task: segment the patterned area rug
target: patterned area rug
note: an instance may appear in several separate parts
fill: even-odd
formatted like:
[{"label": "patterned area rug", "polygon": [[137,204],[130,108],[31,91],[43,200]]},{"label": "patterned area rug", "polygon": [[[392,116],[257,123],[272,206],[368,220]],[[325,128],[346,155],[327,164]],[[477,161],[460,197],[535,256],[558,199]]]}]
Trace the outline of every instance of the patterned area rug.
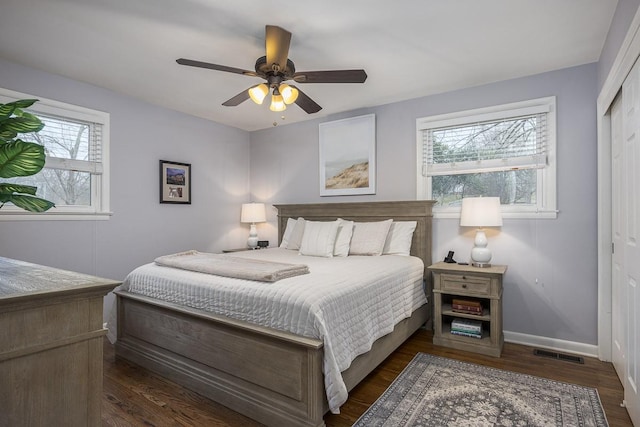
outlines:
[{"label": "patterned area rug", "polygon": [[493,426],[572,426],[588,426],[607,427],[608,423],[596,389],[482,366],[430,355],[419,352],[415,357],[377,401],[362,415],[354,425],[359,427],[384,426],[412,426],[437,427],[472,426],[476,427]]}]

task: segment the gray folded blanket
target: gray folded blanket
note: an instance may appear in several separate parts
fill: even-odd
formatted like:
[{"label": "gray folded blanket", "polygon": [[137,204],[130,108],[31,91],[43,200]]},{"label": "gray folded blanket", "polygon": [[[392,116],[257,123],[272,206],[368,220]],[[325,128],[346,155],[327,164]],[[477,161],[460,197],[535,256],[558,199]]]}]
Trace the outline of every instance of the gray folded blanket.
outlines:
[{"label": "gray folded blanket", "polygon": [[273,282],[283,279],[309,273],[308,265],[275,262],[207,253],[202,253],[195,250],[188,251],[159,257],[154,260],[156,264],[176,268],[215,275],[227,277],[258,281]]}]

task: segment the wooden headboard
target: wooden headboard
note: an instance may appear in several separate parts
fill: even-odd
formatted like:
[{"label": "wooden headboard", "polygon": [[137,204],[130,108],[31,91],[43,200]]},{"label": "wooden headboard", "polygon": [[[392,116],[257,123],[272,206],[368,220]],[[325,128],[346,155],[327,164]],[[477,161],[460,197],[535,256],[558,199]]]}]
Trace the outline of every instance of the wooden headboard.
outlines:
[{"label": "wooden headboard", "polygon": [[281,242],[288,218],[295,218],[302,217],[307,220],[318,221],[328,221],[340,218],[361,222],[368,221],[379,221],[390,219],[397,221],[416,221],[417,225],[412,241],[411,254],[422,259],[425,266],[425,279],[431,277],[426,269],[432,262],[431,254],[432,240],[432,207],[435,201],[427,200],[415,200],[411,201],[363,202],[337,203],[297,204],[286,204],[274,205],[278,210],[278,243]]}]

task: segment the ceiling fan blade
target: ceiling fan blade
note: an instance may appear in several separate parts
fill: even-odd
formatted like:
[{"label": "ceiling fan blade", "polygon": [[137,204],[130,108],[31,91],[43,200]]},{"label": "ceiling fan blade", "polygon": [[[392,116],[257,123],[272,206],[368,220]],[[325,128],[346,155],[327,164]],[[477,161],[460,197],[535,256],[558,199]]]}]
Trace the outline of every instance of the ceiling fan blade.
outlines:
[{"label": "ceiling fan blade", "polygon": [[230,107],[231,106],[236,106],[240,104],[250,98],[249,94],[248,89],[246,89],[235,96],[224,102],[224,103],[221,105]]},{"label": "ceiling fan blade", "polygon": [[175,61],[181,65],[185,65],[194,67],[203,68],[221,71],[245,75],[250,76],[257,76],[256,72],[237,68],[221,65],[209,63],[182,58],[180,58]]},{"label": "ceiling fan blade", "polygon": [[298,83],[363,83],[367,80],[367,75],[365,71],[361,69],[356,69],[354,70],[341,70],[319,71],[296,72],[292,79]]},{"label": "ceiling fan blade", "polygon": [[266,54],[266,62],[270,69],[275,63],[278,67],[278,71],[284,71],[287,65],[288,54],[290,45],[291,33],[283,28],[277,26],[267,25],[266,28],[265,44]]},{"label": "ceiling fan blade", "polygon": [[298,90],[298,96],[295,103],[307,113],[310,114],[320,111],[322,107],[314,101],[302,91],[298,88],[292,85],[290,85]]}]

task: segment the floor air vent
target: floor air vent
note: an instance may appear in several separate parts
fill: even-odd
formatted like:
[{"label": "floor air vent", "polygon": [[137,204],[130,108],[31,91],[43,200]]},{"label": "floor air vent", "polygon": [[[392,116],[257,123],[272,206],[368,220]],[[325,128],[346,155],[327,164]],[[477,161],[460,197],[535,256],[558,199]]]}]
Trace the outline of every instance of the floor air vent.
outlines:
[{"label": "floor air vent", "polygon": [[537,356],[545,357],[567,361],[582,364],[584,364],[584,360],[583,357],[560,353],[558,352],[538,349],[534,349],[533,354]]}]

